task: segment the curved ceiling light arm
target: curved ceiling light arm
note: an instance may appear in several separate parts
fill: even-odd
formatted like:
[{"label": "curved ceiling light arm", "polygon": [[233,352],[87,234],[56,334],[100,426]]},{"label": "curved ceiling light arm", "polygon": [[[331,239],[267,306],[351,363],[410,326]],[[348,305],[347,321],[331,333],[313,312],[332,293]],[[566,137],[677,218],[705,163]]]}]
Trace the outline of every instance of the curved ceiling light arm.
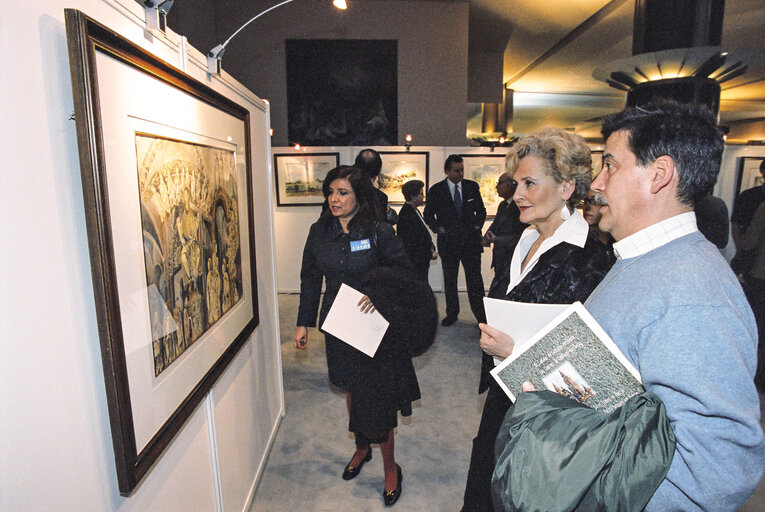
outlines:
[{"label": "curved ceiling light arm", "polygon": [[[263,15],[277,8],[294,1],[295,0],[285,0],[259,13],[246,22],[238,29],[223,43],[218,45],[209,51],[207,55],[207,69],[209,74],[220,74],[222,58],[226,48],[230,41],[246,27],[251,23]],[[348,8],[344,0],[334,0],[332,4],[339,9],[343,9]]]},{"label": "curved ceiling light arm", "polygon": [[207,57],[208,73],[213,74],[220,74],[221,61],[226,48],[230,41],[246,27],[251,23],[263,15],[283,5],[290,3],[295,0],[285,0],[261,12],[253,17],[245,23],[238,29],[223,43],[218,45],[208,52]]}]

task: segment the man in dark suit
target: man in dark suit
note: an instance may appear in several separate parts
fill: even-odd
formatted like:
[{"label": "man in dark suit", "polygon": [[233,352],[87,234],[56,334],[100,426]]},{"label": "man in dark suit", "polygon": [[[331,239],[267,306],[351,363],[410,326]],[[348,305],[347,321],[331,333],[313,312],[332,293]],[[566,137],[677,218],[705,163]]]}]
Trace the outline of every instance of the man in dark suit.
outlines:
[{"label": "man in dark suit", "polygon": [[431,259],[437,259],[437,252],[432,242],[431,235],[417,206],[424,205],[423,182],[419,180],[410,180],[403,185],[401,189],[406,202],[401,208],[398,215],[397,234],[402,241],[405,249],[418,275],[427,283]]},{"label": "man in dark suit", "polygon": [[510,173],[504,172],[498,179],[496,187],[497,193],[503,200],[498,207],[495,218],[482,240],[483,247],[488,247],[493,244],[492,262],[491,266],[494,270],[495,275],[490,287],[490,291],[497,289],[502,286],[506,289],[509,283],[509,269],[513,251],[523,231],[528,225],[519,221],[520,211],[512,199],[516,186]]},{"label": "man in dark suit", "polygon": [[478,322],[485,322],[485,314],[483,305],[484,287],[481,272],[481,254],[483,250],[481,243],[481,233],[486,214],[478,184],[471,180],[463,180],[464,166],[462,157],[458,155],[451,155],[445,160],[444,169],[446,179],[433,185],[428,192],[427,200],[424,212],[424,219],[432,231],[437,234],[438,251],[442,260],[446,306],[446,316],[441,323],[445,327],[456,322],[459,311],[459,302],[457,292],[457,280],[460,261],[464,270],[470,307]]}]

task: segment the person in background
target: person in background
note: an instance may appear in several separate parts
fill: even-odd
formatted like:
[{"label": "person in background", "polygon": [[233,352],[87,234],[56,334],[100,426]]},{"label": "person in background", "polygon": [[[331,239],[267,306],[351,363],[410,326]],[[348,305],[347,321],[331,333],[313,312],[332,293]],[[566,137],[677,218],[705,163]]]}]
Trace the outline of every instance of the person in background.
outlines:
[{"label": "person in background", "polygon": [[424,204],[424,183],[419,180],[410,180],[403,185],[401,190],[406,202],[400,209],[398,214],[397,235],[401,240],[418,276],[427,282],[431,259],[435,260],[438,256],[429,231],[421,214],[417,208]]},{"label": "person in background", "polygon": [[765,202],[758,207],[754,214],[745,233],[739,239],[739,246],[741,250],[754,252],[753,264],[749,272],[745,277],[744,290],[755,317],[758,329],[758,337],[760,342],[758,348],[758,364],[755,376],[755,384],[760,392],[765,392]]},{"label": "person in background", "polygon": [[[512,198],[520,211],[519,220],[530,225],[522,234],[513,252],[510,264],[509,285],[503,290],[499,290],[491,297],[520,302],[547,304],[565,304],[585,300],[610,268],[610,263],[602,245],[589,234],[589,227],[576,206],[586,195],[591,181],[591,151],[582,137],[560,129],[546,128],[520,139],[508,153],[506,167],[518,185]],[[496,438],[506,413],[512,404],[507,396],[488,372],[512,352],[513,340],[492,338],[485,333],[500,333],[481,322],[481,347],[484,353],[479,392],[488,391],[477,435],[474,439],[462,510],[466,512],[492,512],[491,480],[495,464],[494,450]]]},{"label": "person in background", "polygon": [[457,288],[457,283],[460,261],[464,270],[468,297],[471,309],[476,319],[480,322],[486,321],[483,303],[484,287],[481,271],[481,233],[486,215],[478,184],[474,181],[464,179],[464,165],[462,157],[456,154],[448,156],[444,164],[445,179],[432,186],[428,192],[428,200],[425,206],[423,217],[432,231],[437,234],[437,245],[442,264],[446,305],[446,317],[441,321],[441,326],[449,326],[455,323],[460,309]]},{"label": "person in background", "polygon": [[724,201],[720,198],[712,195],[713,186],[697,201],[694,209],[696,217],[697,227],[700,232],[711,242],[721,250],[725,249],[728,244],[730,227],[730,223],[728,217],[728,210]]},{"label": "person in background", "polygon": [[494,220],[482,238],[482,246],[487,247],[493,245],[491,267],[494,271],[494,277],[490,286],[490,292],[496,288],[502,286],[506,289],[509,279],[509,272],[510,260],[514,249],[523,231],[528,225],[519,221],[520,211],[512,199],[516,186],[511,173],[505,172],[499,176],[496,187],[497,193],[502,200],[498,207]]},{"label": "person in background", "polygon": [[603,205],[592,189],[590,189],[586,197],[583,201],[582,213],[584,218],[590,227],[590,231],[605,248],[612,263],[615,262],[616,259],[613,253],[613,237],[608,233],[599,228],[599,223],[602,216],[600,209]]},{"label": "person in background", "polygon": [[[362,170],[365,176],[367,176],[373,184],[378,181],[382,168],[382,159],[379,153],[373,149],[368,148],[359,152],[354,162],[354,166]],[[384,221],[390,224],[396,224],[398,219],[396,212],[388,204],[388,196],[378,188],[374,188],[374,195],[384,216]]]},{"label": "person in background", "polygon": [[[743,191],[735,199],[731,216],[731,232],[734,242],[738,248],[739,239],[746,231],[757,209],[765,200],[765,181],[760,185],[756,186]],[[759,171],[764,181],[765,179],[765,158],[759,165]]]},{"label": "person in background", "polygon": [[[379,221],[375,214],[376,205],[370,180],[356,167],[340,166],[327,173],[327,196],[329,208],[311,227],[303,251],[300,300],[294,343],[296,349],[305,349],[308,341],[308,327],[316,327],[316,317],[322,292],[322,282],[325,281],[325,291],[319,315],[319,325],[323,324],[342,283],[360,291],[366,274],[381,266],[411,271],[412,267],[401,242],[390,225]],[[383,494],[385,505],[393,505],[401,494],[402,473],[394,458],[394,430],[399,410],[404,416],[411,415],[411,402],[421,397],[410,355],[407,351],[388,350],[384,356],[372,358],[325,332],[325,342],[329,382],[345,392],[349,416],[349,429],[356,437],[356,451],[341,475],[347,481],[358,475],[364,463],[372,458],[371,444],[379,444],[382,453],[385,482]],[[364,313],[376,309],[365,295],[358,304]]]}]

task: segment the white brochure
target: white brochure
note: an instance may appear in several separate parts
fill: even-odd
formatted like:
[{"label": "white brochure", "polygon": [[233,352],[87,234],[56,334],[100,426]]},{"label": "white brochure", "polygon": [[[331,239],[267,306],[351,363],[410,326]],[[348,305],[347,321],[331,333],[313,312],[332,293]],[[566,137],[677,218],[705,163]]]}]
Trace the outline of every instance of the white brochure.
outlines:
[{"label": "white brochure", "polygon": [[[514,352],[520,349],[539,331],[569,307],[569,304],[544,304],[524,303],[484,297],[484,304],[487,320],[487,324],[503,332],[511,337],[515,344]],[[499,364],[503,359],[494,357],[495,364]]]},{"label": "white brochure", "polygon": [[389,323],[376,309],[373,313],[362,313],[358,304],[364,294],[347,285],[342,284],[321,328],[326,332],[334,336],[369,356],[373,358],[388,327]]}]

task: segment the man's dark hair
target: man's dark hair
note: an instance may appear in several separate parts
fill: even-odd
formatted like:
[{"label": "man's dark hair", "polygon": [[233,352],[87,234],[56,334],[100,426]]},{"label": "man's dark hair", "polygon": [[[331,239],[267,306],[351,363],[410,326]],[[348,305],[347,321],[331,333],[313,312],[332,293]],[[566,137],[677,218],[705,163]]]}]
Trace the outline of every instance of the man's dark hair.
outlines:
[{"label": "man's dark hair", "polygon": [[407,202],[420,193],[424,187],[424,183],[420,180],[410,180],[405,183],[401,188],[402,193],[404,197]]},{"label": "man's dark hair", "polygon": [[602,133],[606,139],[616,131],[627,130],[629,147],[634,154],[639,165],[646,166],[665,155],[672,158],[679,176],[677,196],[682,203],[693,207],[698,199],[715,184],[719,173],[724,143],[722,130],[718,127],[715,116],[706,108],[686,104],[682,104],[669,100],[657,100],[644,106],[627,108],[621,112],[607,116],[603,122]]},{"label": "man's dark hair", "polygon": [[460,155],[456,154],[450,154],[445,161],[444,166],[444,170],[447,171],[451,169],[451,164],[454,163],[463,163],[463,159]]},{"label": "man's dark hair", "polygon": [[368,177],[373,180],[380,174],[382,167],[382,159],[379,153],[371,148],[367,148],[359,152],[354,162],[354,166],[359,169]]},{"label": "man's dark hair", "polygon": [[765,177],[765,160],[762,160],[760,164],[759,169],[760,172],[763,177]]},{"label": "man's dark hair", "polygon": [[[379,210],[379,204],[374,195],[374,188],[362,171],[354,166],[347,166],[343,165],[332,169],[328,172],[322,185],[325,200],[329,198],[330,188],[331,183],[338,179],[346,179],[349,183],[354,193],[359,210],[352,220],[352,222],[357,219],[364,224],[368,226],[375,226],[376,220],[383,215]],[[329,207],[320,215],[320,220],[327,225],[332,222],[333,216]]]}]

